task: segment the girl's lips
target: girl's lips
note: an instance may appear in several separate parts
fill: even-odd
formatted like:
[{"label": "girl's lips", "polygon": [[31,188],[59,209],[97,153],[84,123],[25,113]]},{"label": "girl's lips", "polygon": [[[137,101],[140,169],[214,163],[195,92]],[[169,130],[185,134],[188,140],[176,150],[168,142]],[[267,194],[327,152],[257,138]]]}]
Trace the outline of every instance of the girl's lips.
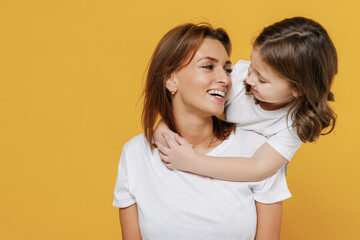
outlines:
[{"label": "girl's lips", "polygon": [[258,91],[257,91],[252,88],[251,87],[251,91],[254,93],[258,93]]}]

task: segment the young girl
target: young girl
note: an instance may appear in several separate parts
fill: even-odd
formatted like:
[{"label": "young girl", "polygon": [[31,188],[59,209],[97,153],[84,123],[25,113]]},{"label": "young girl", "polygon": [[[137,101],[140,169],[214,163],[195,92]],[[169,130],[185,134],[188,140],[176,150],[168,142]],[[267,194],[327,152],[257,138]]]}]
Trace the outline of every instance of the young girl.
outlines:
[{"label": "young girl", "polygon": [[[169,136],[173,134],[162,121],[155,131],[155,137],[162,159],[168,168],[181,170],[215,178],[232,181],[258,181],[267,177],[288,163],[302,142],[313,142],[321,135],[330,133],[334,128],[336,116],[327,101],[333,101],[334,97],[330,89],[334,76],[337,72],[337,55],[335,47],[325,29],[318,23],[310,19],[299,17],[295,17],[278,22],[265,28],[255,40],[251,57],[251,62],[240,61],[234,66],[232,76],[233,86],[226,104],[226,115],[227,121],[237,123],[243,129],[259,133],[268,138],[267,142],[255,152],[252,158],[230,157],[214,157],[198,154],[190,144],[176,134],[173,138]],[[169,147],[160,142],[161,138],[160,133],[165,139]],[[215,95],[219,94],[215,91],[208,94]],[[247,95],[248,91],[252,95]]]}]

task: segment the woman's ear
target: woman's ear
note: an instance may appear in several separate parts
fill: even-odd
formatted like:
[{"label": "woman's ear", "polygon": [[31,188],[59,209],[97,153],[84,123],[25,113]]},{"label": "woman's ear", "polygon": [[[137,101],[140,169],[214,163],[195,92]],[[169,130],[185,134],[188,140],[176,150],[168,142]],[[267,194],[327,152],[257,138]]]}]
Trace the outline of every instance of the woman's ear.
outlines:
[{"label": "woman's ear", "polygon": [[294,89],[292,92],[292,94],[296,99],[299,95],[299,94],[298,90]]},{"label": "woman's ear", "polygon": [[292,95],[296,98],[300,96],[302,96],[302,91],[294,88],[292,91]]},{"label": "woman's ear", "polygon": [[172,73],[166,81],[165,85],[167,89],[172,93],[170,94],[175,94],[177,90],[177,84],[176,77],[174,73]]},{"label": "woman's ear", "polygon": [[299,97],[303,95],[303,88],[300,86],[297,87],[293,86],[292,89],[292,94],[295,98]]}]

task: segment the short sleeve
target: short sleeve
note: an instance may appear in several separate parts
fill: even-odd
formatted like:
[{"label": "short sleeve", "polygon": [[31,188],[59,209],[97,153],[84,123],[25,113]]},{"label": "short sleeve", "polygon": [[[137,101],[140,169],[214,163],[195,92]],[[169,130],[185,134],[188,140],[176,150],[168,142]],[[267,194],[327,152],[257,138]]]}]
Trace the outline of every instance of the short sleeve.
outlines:
[{"label": "short sleeve", "polygon": [[270,137],[267,142],[270,145],[285,158],[289,161],[290,161],[293,156],[297,150],[298,150],[302,143],[302,142],[299,138],[296,131],[294,127],[290,127]]},{"label": "short sleeve", "polygon": [[274,174],[262,181],[254,183],[250,183],[252,186],[252,190],[254,195],[254,199],[258,202],[264,203],[265,204],[269,204],[278,202],[282,201],[291,197],[291,194],[288,188],[286,180],[285,172],[284,168],[281,168]]},{"label": "short sleeve", "polygon": [[134,196],[130,193],[129,188],[128,170],[127,167],[127,160],[125,147],[124,146],[121,156],[120,161],[118,167],[118,172],[114,190],[114,195],[113,206],[120,208],[124,208],[129,206],[135,203],[136,202]]},{"label": "short sleeve", "polygon": [[250,62],[242,60],[240,60],[233,66],[233,70],[231,74],[232,87],[231,88],[225,104],[225,108],[229,105],[239,96],[241,92],[245,90],[243,81],[247,78],[248,74],[248,70],[250,63]]}]

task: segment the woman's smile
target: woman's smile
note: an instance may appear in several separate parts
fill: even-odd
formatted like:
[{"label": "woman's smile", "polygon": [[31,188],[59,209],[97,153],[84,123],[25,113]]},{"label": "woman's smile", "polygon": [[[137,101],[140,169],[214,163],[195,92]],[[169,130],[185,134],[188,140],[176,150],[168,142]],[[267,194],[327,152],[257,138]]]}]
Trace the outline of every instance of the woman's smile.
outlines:
[{"label": "woman's smile", "polygon": [[208,90],[207,93],[212,97],[210,98],[217,100],[215,101],[224,102],[226,93],[226,89],[219,90],[213,89]]}]

